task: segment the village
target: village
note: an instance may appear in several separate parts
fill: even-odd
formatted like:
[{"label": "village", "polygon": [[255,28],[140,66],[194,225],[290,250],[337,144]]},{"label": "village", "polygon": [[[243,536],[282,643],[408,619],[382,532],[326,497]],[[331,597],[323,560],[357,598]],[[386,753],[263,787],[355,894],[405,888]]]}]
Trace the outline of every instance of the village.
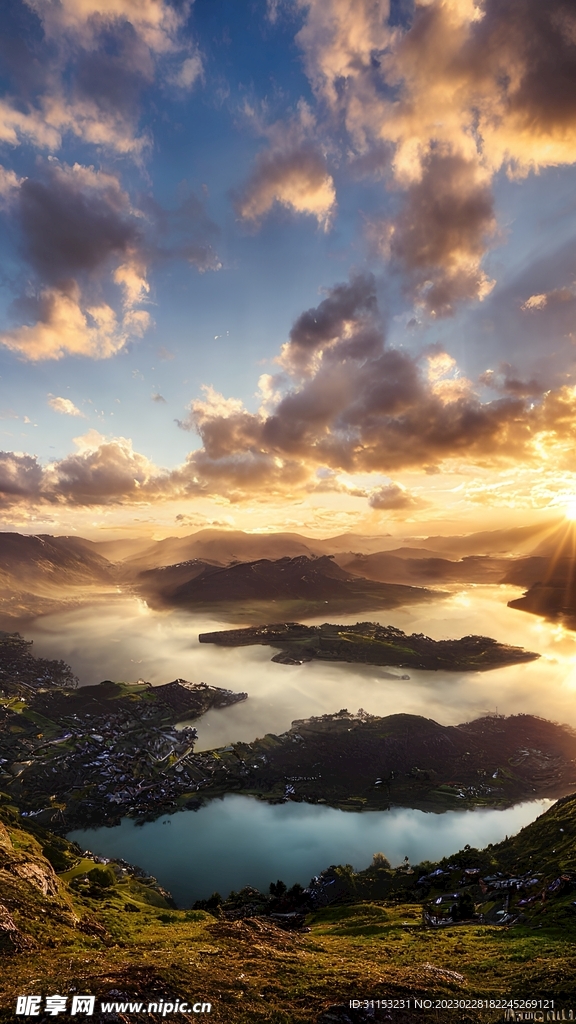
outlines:
[{"label": "village", "polygon": [[142,680],[132,684],[105,681],[95,686],[76,688],[72,677],[65,674],[61,663],[41,663],[31,655],[28,644],[16,635],[5,635],[3,647],[7,647],[8,667],[0,681],[0,737],[3,755],[0,759],[0,787],[20,805],[23,815],[60,831],[91,825],[114,824],[127,815],[143,820],[186,806],[198,807],[193,795],[199,787],[210,782],[210,765],[218,761],[201,756],[191,760],[198,731],[184,722],[197,718],[213,707],[223,708],[246,699],[247,694],[180,679],[154,687]]}]

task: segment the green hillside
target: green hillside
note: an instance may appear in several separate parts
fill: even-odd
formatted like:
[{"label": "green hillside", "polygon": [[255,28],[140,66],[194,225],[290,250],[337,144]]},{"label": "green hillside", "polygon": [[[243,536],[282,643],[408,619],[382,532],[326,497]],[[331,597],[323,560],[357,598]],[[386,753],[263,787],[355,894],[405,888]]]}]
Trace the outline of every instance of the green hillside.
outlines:
[{"label": "green hillside", "polygon": [[[391,868],[382,854],[363,872],[345,866],[328,868],[306,891],[298,886],[287,892],[280,882],[265,894],[250,889],[208,902],[210,909],[175,909],[168,894],[142,872],[120,862],[101,863],[66,840],[22,819],[5,797],[0,805],[0,940],[3,968],[0,979],[0,1021],[13,1022],[16,995],[88,992],[100,999],[209,1000],[212,1021],[299,1024],[391,1019],[379,1008],[371,1018],[348,1005],[354,998],[456,1000],[555,999],[555,1007],[576,1006],[576,884],[576,795],[562,800],[517,836],[482,851],[467,848],[436,864]],[[464,919],[442,926],[423,926],[423,913],[445,892],[455,894]],[[495,1021],[504,1019],[501,1007],[443,1009],[441,1016],[418,1010],[417,1020]],[[483,892],[478,877],[493,878],[499,873],[504,883],[521,874],[538,875],[537,884],[519,889]],[[92,1020],[139,1020],[142,1016],[95,1013]],[[182,1020],[181,1015],[148,1013],[142,1020]],[[498,908],[508,900],[509,924],[498,924]],[[413,1010],[397,1009],[394,1021],[413,1020]],[[301,911],[293,919],[282,917],[290,908]],[[291,920],[299,927],[285,930]],[[520,899],[532,900],[520,908]]]}]

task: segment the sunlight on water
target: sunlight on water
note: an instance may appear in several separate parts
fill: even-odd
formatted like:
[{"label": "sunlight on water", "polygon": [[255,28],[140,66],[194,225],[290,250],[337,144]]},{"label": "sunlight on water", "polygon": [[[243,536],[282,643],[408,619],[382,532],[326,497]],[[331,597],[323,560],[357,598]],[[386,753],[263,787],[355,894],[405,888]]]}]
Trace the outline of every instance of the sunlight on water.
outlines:
[{"label": "sunlight on water", "polygon": [[271,806],[248,797],[229,795],[195,812],[181,812],[138,827],[127,818],[118,827],[73,832],[69,837],[98,855],[122,858],[145,868],[170,890],[180,907],[218,891],[224,894],[248,884],[266,891],[270,882],[280,878],[288,884],[307,884],[311,877],[331,864],[351,863],[358,871],[368,866],[375,851],[382,851],[395,866],[406,856],[415,864],[425,859],[434,860],[456,852],[467,844],[479,848],[515,833],[547,809],[553,801],[541,800],[521,804],[506,810],[457,811],[435,814],[404,808],[360,814],[298,803]]},{"label": "sunlight on water", "polygon": [[[497,710],[500,714],[531,713],[576,726],[576,633],[507,607],[507,602],[520,594],[518,587],[478,585],[457,591],[446,600],[392,610],[363,613],[362,619],[389,623],[408,632],[422,632],[436,639],[482,634],[541,653],[539,661],[480,673],[464,673],[409,671],[410,681],[399,680],[402,670],[319,662],[297,666],[271,664],[273,649],[262,647],[227,649],[198,643],[198,633],[222,628],[222,622],[181,612],[159,613],[150,610],[143,601],[125,596],[36,620],[25,633],[34,639],[36,654],[68,660],[84,685],[106,678],[135,680],[140,677],[159,684],[178,677],[247,692],[250,700],[231,708],[208,713],[198,724],[200,749],[285,730],[294,719],[360,707],[373,714],[384,715],[401,712],[424,715],[445,724],[456,724]],[[330,616],[335,622],[355,621],[358,616]]]}]

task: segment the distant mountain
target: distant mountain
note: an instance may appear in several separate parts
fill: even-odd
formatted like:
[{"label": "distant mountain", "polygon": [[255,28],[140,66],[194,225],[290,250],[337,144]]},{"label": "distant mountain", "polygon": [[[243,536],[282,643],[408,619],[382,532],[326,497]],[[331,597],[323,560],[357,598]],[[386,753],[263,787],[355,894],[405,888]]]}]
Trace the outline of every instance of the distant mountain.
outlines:
[{"label": "distant mountain", "polygon": [[523,527],[513,527],[492,531],[484,531],[455,536],[430,536],[421,540],[414,538],[410,540],[411,547],[425,547],[447,557],[459,559],[471,555],[515,556],[533,553],[534,545],[538,542],[543,543],[546,539],[563,520],[555,519]]},{"label": "distant mountain", "polygon": [[71,601],[84,598],[88,589],[99,588],[113,588],[116,584],[116,571],[114,565],[95,550],[95,546],[89,541],[74,537],[53,537],[48,535],[28,536],[6,532],[0,534],[0,619],[20,619],[57,610]]},{"label": "distant mountain", "polygon": [[471,555],[455,561],[433,555],[426,549],[412,557],[412,553],[418,549],[404,548],[389,552],[383,551],[372,554],[342,555],[337,557],[338,564],[348,571],[373,580],[416,585],[445,582],[499,583],[515,561],[505,558],[498,558],[482,555]]},{"label": "distant mountain", "polygon": [[[426,596],[421,587],[445,583],[509,583],[526,587],[545,581],[557,592],[558,586],[546,578],[548,559],[561,568],[574,554],[574,526],[556,520],[537,525],[451,537],[397,538],[387,535],[342,534],[332,538],[310,538],[294,533],[252,533],[207,528],[184,537],[169,537],[159,542],[140,537],[115,540],[93,541],[77,537],[0,533],[0,625],[59,610],[103,590],[135,586],[153,603],[165,605],[225,602],[247,599],[323,602],[343,600],[342,611],[392,606]],[[298,582],[286,569],[276,581],[273,570],[243,570],[234,567],[302,558],[312,560],[333,556],[333,566],[328,570],[326,560],[315,568],[318,578]],[[546,607],[544,614],[571,614],[562,595],[539,594],[534,607]],[[561,569],[559,579],[562,588],[570,570]],[[375,583],[401,589],[374,590]],[[217,573],[227,569],[235,569],[229,577]],[[302,607],[289,613],[304,614]],[[512,605],[528,609],[528,603]],[[195,578],[201,582],[189,588]],[[294,596],[304,591],[308,597]]]},{"label": "distant mountain", "polygon": [[325,553],[325,542],[312,540],[292,533],[266,534],[248,534],[241,531],[229,531],[213,529],[206,529],[182,538],[168,538],[153,543],[134,555],[130,555],[122,561],[125,572],[134,574],[151,569],[185,562],[200,561],[224,565],[240,561],[244,562],[262,558],[273,559],[303,555],[311,556]]},{"label": "distant mountain", "polygon": [[[303,602],[327,610],[325,606],[356,609],[373,607],[387,608],[440,595],[429,590],[401,585],[379,583],[360,577],[340,568],[330,556],[311,557],[301,555],[276,559],[259,559],[221,567],[194,561],[141,573],[135,581],[151,604],[187,607],[215,604],[237,604],[241,602]],[[273,615],[278,618],[278,607]]]},{"label": "distant mountain", "polygon": [[537,549],[531,558],[523,560],[512,567],[509,575],[510,581],[529,587],[528,591],[520,598],[508,603],[510,607],[542,616],[550,619],[562,621],[571,628],[576,628],[576,525],[572,522],[564,522],[560,527],[547,537]]},{"label": "distant mountain", "polygon": [[55,537],[48,535],[26,536],[16,533],[0,533],[0,571],[16,575],[20,582],[31,581],[62,585],[77,585],[92,582],[111,582],[113,578],[113,564],[99,553],[91,542],[75,537]]}]

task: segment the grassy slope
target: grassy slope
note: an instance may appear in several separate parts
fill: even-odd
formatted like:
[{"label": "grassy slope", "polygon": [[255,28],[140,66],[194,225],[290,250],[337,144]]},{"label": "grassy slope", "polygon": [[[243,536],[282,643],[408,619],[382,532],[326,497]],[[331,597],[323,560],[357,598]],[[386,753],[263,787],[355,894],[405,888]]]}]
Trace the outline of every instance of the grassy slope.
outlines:
[{"label": "grassy slope", "polygon": [[[378,998],[413,995],[449,997],[550,996],[576,1002],[576,919],[569,894],[539,906],[524,923],[508,930],[471,923],[436,931],[422,928],[412,877],[389,872],[389,898],[330,906],[309,917],[309,934],[284,933],[268,920],[220,921],[203,911],[173,910],[155,888],[132,877],[103,888],[79,880],[93,863],[81,860],[75,847],[23,822],[4,805],[0,814],[6,825],[0,843],[0,901],[7,907],[22,937],[21,952],[4,953],[0,985],[0,1021],[12,1021],[16,994],[66,992],[72,987],[104,996],[112,989],[151,999],[156,996],[207,999],[213,1003],[212,1021],[291,1023],[315,1021],[325,1008],[358,996]],[[505,870],[535,861],[550,879],[561,868],[576,868],[576,798],[567,798],[513,839],[481,852],[463,851],[461,857]],[[357,893],[376,891],[374,868],[355,876]],[[460,1011],[444,1020],[498,1020],[503,1015],[491,1010],[467,1016]],[[42,853],[43,848],[63,871],[58,878]]]}]

